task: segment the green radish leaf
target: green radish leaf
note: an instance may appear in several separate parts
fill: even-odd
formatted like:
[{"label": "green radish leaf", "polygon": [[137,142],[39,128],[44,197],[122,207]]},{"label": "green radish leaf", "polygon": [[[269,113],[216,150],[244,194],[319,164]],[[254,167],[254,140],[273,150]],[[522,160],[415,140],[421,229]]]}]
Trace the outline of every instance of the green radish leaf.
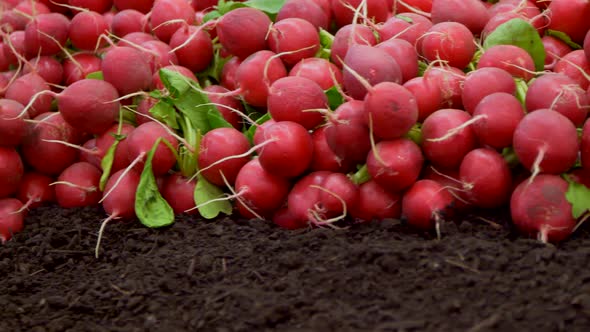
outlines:
[{"label": "green radish leaf", "polygon": [[331,49],[333,43],[334,37],[331,33],[324,29],[320,28],[319,35],[320,40],[320,44],[322,48]]},{"label": "green radish leaf", "polygon": [[328,104],[331,110],[334,110],[342,104],[345,102],[344,98],[340,92],[338,90],[336,86],[334,86],[329,89],[324,91],[325,94],[328,100]]},{"label": "green radish leaf", "polygon": [[163,95],[161,90],[157,89],[150,92],[149,95],[150,96],[156,99],[160,99],[163,98]]},{"label": "green radish leaf", "polygon": [[181,95],[190,89],[190,86],[188,81],[189,79],[184,77],[178,72],[166,69],[159,69],[159,75],[162,82],[165,87],[170,93],[172,97],[177,97]]},{"label": "green radish leaf", "polygon": [[162,196],[159,191],[155,177],[152,170],[152,159],[159,144],[161,143],[161,139],[158,139],[150,151],[147,155],[144,167],[136,193],[135,206],[136,215],[142,224],[150,228],[156,228],[171,225],[175,221],[173,209]]},{"label": "green radish leaf", "polygon": [[286,1],[287,0],[249,0],[242,3],[245,5],[249,7],[258,9],[263,11],[269,14],[277,14],[279,11],[283,6]]},{"label": "green radish leaf", "polygon": [[211,129],[220,128],[233,128],[233,126],[223,117],[219,111],[215,110],[215,111],[210,109],[207,113],[207,115],[210,126]]},{"label": "green radish leaf", "polygon": [[111,145],[103,157],[101,161],[102,174],[100,179],[99,186],[100,191],[104,191],[107,182],[110,177],[114,160],[116,149],[120,140],[116,138],[115,142]]},{"label": "green radish leaf", "polygon": [[572,206],[572,214],[574,218],[578,219],[585,214],[590,212],[590,189],[584,185],[575,181],[568,175],[564,175],[564,178],[568,181],[569,185],[568,190],[566,193],[566,198]]},{"label": "green radish leaf", "polygon": [[520,102],[526,110],[526,95],[528,90],[528,86],[526,81],[524,79],[518,78],[513,79],[515,80],[516,88],[515,95]]},{"label": "green radish leaf", "polygon": [[92,72],[86,75],[86,79],[93,79],[100,80],[104,80],[103,73],[102,71],[95,71],[97,72]]},{"label": "green radish leaf", "polygon": [[422,128],[422,124],[420,123],[416,123],[405,136],[405,137],[411,140],[418,145],[422,146],[423,141]]},{"label": "green radish leaf", "polygon": [[582,46],[576,43],[565,33],[560,31],[548,29],[545,33],[546,35],[554,37],[562,41],[572,48],[575,49],[582,49]]},{"label": "green radish leaf", "polygon": [[366,164],[359,168],[357,172],[351,175],[350,178],[353,183],[357,185],[360,185],[371,180],[371,175],[369,174],[367,165]]},{"label": "green radish leaf", "polygon": [[[251,125],[248,129],[245,134],[247,138],[248,138],[250,142],[253,142],[253,138],[255,134],[257,127],[256,125]],[[271,119],[270,113],[266,113],[255,121],[257,125],[260,125],[267,121]]]},{"label": "green radish leaf", "polygon": [[536,30],[531,24],[524,20],[519,18],[515,18],[504,23],[499,26],[490,34],[485,38],[483,46],[485,50],[496,45],[513,45],[521,48],[527,51],[531,56],[534,61],[536,70],[541,71],[544,69],[546,53],[541,38]]},{"label": "green radish leaf", "polygon": [[177,121],[177,114],[174,106],[165,100],[161,98],[148,112],[157,119],[174,129],[180,129]]},{"label": "green radish leaf", "polygon": [[178,110],[188,118],[193,126],[193,128],[202,134],[208,132],[211,128],[209,121],[208,111],[215,107],[212,105],[202,105],[210,102],[207,96],[196,90],[189,90],[174,100],[174,104]]},{"label": "green radish leaf", "polygon": [[[197,184],[194,193],[194,199],[196,206],[200,206],[198,209],[202,217],[208,219],[212,219],[217,217],[221,212],[229,216],[232,212],[232,205],[226,197],[223,191],[218,187],[210,183],[206,179],[199,175],[197,178]],[[220,199],[222,200],[215,200]]]},{"label": "green radish leaf", "polygon": [[206,14],[203,17],[203,23],[216,19],[222,16],[221,12],[218,10],[213,10],[211,11],[210,11]]}]

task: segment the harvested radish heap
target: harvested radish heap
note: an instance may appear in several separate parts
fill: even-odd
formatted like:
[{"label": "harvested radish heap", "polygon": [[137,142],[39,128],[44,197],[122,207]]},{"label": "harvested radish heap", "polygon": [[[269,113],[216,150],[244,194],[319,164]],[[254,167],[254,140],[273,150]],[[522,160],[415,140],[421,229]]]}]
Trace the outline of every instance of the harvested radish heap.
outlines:
[{"label": "harvested radish heap", "polygon": [[147,1],[69,1],[67,5],[21,2],[0,15],[0,242],[8,241],[25,227],[27,211],[50,202],[68,208],[101,204],[107,216],[98,227],[97,258],[109,222],[138,220],[149,228],[170,226],[178,213],[209,219],[224,215],[270,220],[287,229],[311,227],[340,227],[348,223],[400,218],[419,231],[444,236],[444,223],[476,209],[510,209],[515,228],[544,242],[559,242],[568,238],[590,215],[590,88],[590,4],[586,1],[501,1],[489,6],[480,1],[295,0],[281,1],[221,1],[151,0]]}]

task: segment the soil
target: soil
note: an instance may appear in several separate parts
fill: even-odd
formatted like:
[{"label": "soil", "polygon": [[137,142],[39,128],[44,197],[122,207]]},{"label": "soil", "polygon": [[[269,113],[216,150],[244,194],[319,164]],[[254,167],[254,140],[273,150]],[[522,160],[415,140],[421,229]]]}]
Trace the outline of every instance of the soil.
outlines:
[{"label": "soil", "polygon": [[98,209],[67,210],[47,206],[31,211],[24,231],[0,248],[0,331],[381,331],[589,331],[590,320],[590,234],[583,228],[570,239],[556,247],[520,237],[499,218],[496,225],[470,216],[459,222],[444,224],[440,241],[429,234],[419,234],[397,220],[350,226],[343,230],[318,229],[289,232],[263,221],[201,220],[183,217],[168,229],[150,230],[135,222],[114,222],[107,226],[99,260],[93,257],[98,228],[104,213]]}]

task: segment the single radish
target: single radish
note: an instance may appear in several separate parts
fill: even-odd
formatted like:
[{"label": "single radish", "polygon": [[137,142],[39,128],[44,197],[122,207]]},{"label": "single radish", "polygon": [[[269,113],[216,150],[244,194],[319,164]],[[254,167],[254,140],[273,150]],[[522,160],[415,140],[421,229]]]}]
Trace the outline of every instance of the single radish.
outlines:
[{"label": "single radish", "polygon": [[47,56],[41,56],[34,58],[28,63],[24,66],[23,70],[23,74],[34,72],[41,76],[48,84],[58,85],[62,83],[64,70],[62,64],[58,60],[53,57]]},{"label": "single radish", "polygon": [[198,214],[198,210],[193,208],[195,208],[194,193],[197,182],[186,178],[179,173],[175,173],[166,177],[162,190],[162,195],[172,208],[176,215],[186,213],[194,215],[194,214]]},{"label": "single radish", "polygon": [[102,173],[96,166],[86,162],[78,162],[72,164],[62,172],[54,183],[55,187],[55,192],[57,203],[64,208],[68,208],[92,206],[97,205],[102,195],[99,189],[99,184]]},{"label": "single radish", "polygon": [[414,183],[404,194],[402,200],[402,217],[406,219],[409,225],[416,228],[427,231],[435,229],[438,237],[440,237],[440,225],[444,220],[444,218],[449,216],[452,212],[451,208],[453,201],[453,196],[438,183],[432,180],[422,179]]},{"label": "single radish", "polygon": [[22,116],[18,116],[24,111],[24,106],[18,102],[10,99],[0,99],[0,146],[10,146],[15,147],[21,144],[28,132],[28,126],[25,120],[29,118],[28,113],[26,113]]},{"label": "single radish", "polygon": [[433,25],[429,18],[413,13],[401,13],[401,14],[388,18],[385,22],[377,25],[377,30],[381,41],[386,41],[395,37],[396,38],[406,40],[413,46],[417,46],[421,38]]},{"label": "single radish", "polygon": [[335,22],[338,27],[342,27],[353,22],[353,18],[355,14],[355,9],[361,8],[361,10],[366,10],[366,16],[368,19],[377,23],[386,21],[389,11],[385,8],[388,8],[387,4],[387,0],[365,0],[364,5],[367,7],[363,7],[363,1],[361,0],[331,0],[332,10]]},{"label": "single radish", "polygon": [[477,69],[488,67],[494,67],[503,69],[511,74],[515,77],[521,78],[527,81],[531,80],[534,77],[535,67],[534,61],[529,53],[520,47],[512,45],[495,45],[484,51],[479,60],[477,65]]},{"label": "single radish", "polygon": [[476,51],[476,46],[474,42],[474,36],[470,30],[463,24],[455,22],[442,22],[433,25],[423,36],[420,42],[421,47],[420,50],[421,55],[425,57],[427,61],[431,62],[435,60],[441,60],[448,61],[448,65],[454,67],[461,69],[466,67],[471,61]]},{"label": "single radish", "polygon": [[418,76],[404,83],[403,86],[414,95],[418,109],[418,122],[422,122],[431,114],[440,108],[443,103],[443,96],[439,85],[435,81],[426,79],[422,76]]},{"label": "single radish", "polygon": [[24,202],[23,209],[30,209],[38,207],[46,203],[55,202],[55,187],[50,185],[54,180],[53,178],[33,171],[29,171],[24,174],[16,195],[16,198],[23,202]]},{"label": "single radish", "polygon": [[549,20],[548,29],[555,30],[562,32],[569,36],[575,43],[582,43],[587,32],[590,28],[590,23],[587,19],[590,15],[590,7],[587,0],[552,0],[546,12],[549,14]]},{"label": "single radish", "polygon": [[502,92],[513,94],[516,92],[516,85],[513,78],[510,73],[502,69],[494,67],[485,67],[468,73],[463,84],[463,88],[461,97],[463,106],[465,110],[472,114],[474,113],[476,107],[483,98],[493,93]]},{"label": "single radish", "polygon": [[270,173],[274,175],[290,178],[302,175],[307,169],[311,163],[313,155],[313,143],[310,135],[304,127],[297,123],[289,121],[273,122],[261,132],[263,142],[269,142],[260,149],[259,154],[259,160],[263,168]]},{"label": "single radish", "polygon": [[103,155],[96,145],[96,138],[91,138],[84,143],[79,151],[79,155],[78,156],[77,161],[89,163],[99,168],[103,168],[101,166]]},{"label": "single radish", "polygon": [[147,32],[148,29],[147,18],[145,14],[133,9],[126,9],[118,12],[113,16],[111,24],[111,30],[113,34],[121,38],[126,37],[133,33],[142,33]]},{"label": "single radish", "polygon": [[[314,130],[311,135],[313,143],[313,156],[309,171],[326,171],[347,173],[354,170],[356,163],[351,162],[349,159],[343,159],[336,155],[327,142],[326,133],[328,127],[324,126]],[[365,122],[361,120],[363,126]]]},{"label": "single radish", "polygon": [[0,241],[3,245],[7,241],[11,239],[13,235],[21,231],[22,231],[24,223],[24,212],[21,211],[23,206],[22,202],[14,198],[4,198],[0,200]]},{"label": "single radish", "polygon": [[262,11],[254,8],[245,7],[243,8],[238,8],[227,13],[220,18],[216,26],[216,31],[221,45],[231,54],[243,60],[255,52],[267,49],[267,35],[272,22],[268,16]]},{"label": "single radish", "polygon": [[178,58],[178,63],[183,66],[188,68],[194,72],[199,72],[205,70],[211,62],[214,56],[213,45],[211,38],[208,33],[199,27],[193,26],[182,26],[171,36],[169,44]]},{"label": "single radish", "polygon": [[[155,0],[150,13],[150,21],[152,30],[156,37],[163,42],[168,43],[171,37],[183,24],[192,25],[195,19],[195,12],[190,4],[184,0]],[[176,21],[183,21],[185,23],[179,22]]]},{"label": "single radish", "polygon": [[485,208],[499,208],[508,202],[512,187],[512,176],[508,164],[501,154],[495,150],[483,148],[479,148],[471,151],[464,157],[461,163],[459,173],[460,179],[463,184],[464,193],[463,196],[471,203],[478,207]]},{"label": "single radish", "polygon": [[26,38],[25,31],[13,31],[6,37],[4,37],[4,42],[2,45],[4,58],[3,60],[9,65],[17,65],[19,60],[20,56],[26,56],[26,51],[25,40]]},{"label": "single radish", "polygon": [[479,34],[484,28],[490,17],[487,9],[482,1],[474,0],[432,0],[431,19],[434,24],[448,21],[460,23],[464,25],[475,35]]},{"label": "single radish", "polygon": [[423,77],[427,80],[437,85],[441,92],[442,102],[439,108],[455,108],[459,109],[463,108],[462,101],[462,92],[466,74],[458,68],[445,66],[433,66],[426,69]]},{"label": "single radish", "polygon": [[150,66],[152,72],[157,73],[159,69],[167,66],[179,64],[178,58],[169,45],[161,41],[157,40],[152,40],[141,43],[141,47],[152,52],[148,54],[148,62]]},{"label": "single radish", "polygon": [[111,168],[111,172],[115,172],[128,166],[129,165],[128,154],[128,142],[126,137],[136,128],[126,122],[121,124],[115,124],[100,134],[96,139],[96,147],[101,160],[114,143],[116,139],[115,136],[119,131],[119,126],[121,136],[116,148]]},{"label": "single radish", "polygon": [[582,89],[586,90],[590,85],[590,61],[587,59],[583,50],[576,50],[568,53],[559,59],[553,69],[554,72],[563,74],[569,77],[578,84],[579,84]]},{"label": "single radish", "polygon": [[560,59],[572,51],[572,48],[566,43],[560,39],[548,35],[542,36],[542,42],[546,53],[544,69],[548,70],[552,70]]},{"label": "single radish", "polygon": [[215,104],[215,106],[225,120],[229,123],[236,129],[240,130],[242,127],[242,118],[238,112],[245,113],[244,107],[241,101],[236,97],[222,94],[230,92],[231,91],[220,85],[210,85],[204,88],[204,91],[213,93],[208,95],[210,102]]},{"label": "single radish", "polygon": [[66,16],[58,13],[38,14],[32,21],[28,23],[25,29],[25,47],[27,56],[46,55],[55,55],[61,52],[64,47],[68,39],[70,22]]},{"label": "single radish", "polygon": [[290,53],[281,56],[281,60],[288,66],[292,66],[301,60],[307,58],[312,58],[320,48],[320,39],[316,28],[306,20],[298,18],[288,18],[274,23],[269,33],[268,42],[269,49],[276,53]]},{"label": "single radish", "polygon": [[101,71],[102,67],[102,60],[97,56],[93,54],[87,53],[77,53],[72,55],[72,57],[64,59],[63,63],[63,81],[67,87],[68,86],[75,82],[86,78],[88,74],[95,72]]},{"label": "single radish", "polygon": [[331,14],[331,8],[326,11],[315,0],[287,0],[281,7],[277,14],[276,21],[278,22],[285,19],[292,18],[298,18],[306,20],[312,24],[317,29],[321,28],[325,30],[329,29]]},{"label": "single radish", "polygon": [[106,35],[109,29],[109,27],[104,17],[101,13],[90,11],[86,12],[80,12],[73,17],[70,23],[69,38],[73,46],[81,50],[93,51],[98,45],[98,41],[101,35]]},{"label": "single radish", "polygon": [[[49,86],[45,80],[39,75],[36,73],[32,72],[19,77],[13,81],[6,91],[5,98],[14,100],[24,105],[28,105],[32,100],[33,102],[28,109],[29,116],[33,118],[40,114],[48,112],[51,110],[52,97],[45,93],[50,93]],[[34,96],[41,93],[38,97],[33,100]]]},{"label": "single radish", "polygon": [[107,51],[102,60],[102,70],[105,81],[112,84],[122,96],[142,90],[148,89],[151,85],[153,75],[146,55],[140,51],[134,48],[123,46],[118,46]]},{"label": "single radish", "polygon": [[11,147],[4,147],[0,146],[0,168],[0,198],[8,197],[12,195],[17,191],[22,178],[24,174],[24,166],[21,157],[15,148]]},{"label": "single radish", "polygon": [[342,67],[342,63],[349,49],[352,45],[367,45],[372,46],[377,44],[377,40],[372,29],[364,25],[354,25],[350,24],[341,28],[335,33],[331,49],[330,58],[338,67]]},{"label": "single radish", "polygon": [[342,85],[342,72],[337,66],[326,59],[320,58],[305,58],[295,64],[289,72],[289,76],[296,76],[308,78],[316,82],[323,90],[327,90],[331,88],[336,84]]},{"label": "single radish", "polygon": [[[135,128],[127,137],[128,151],[128,158],[131,164],[135,166],[137,171],[141,172],[144,166],[145,158],[156,142],[160,138],[167,141],[174,149],[178,149],[178,140],[164,127],[165,125],[156,122],[150,121]],[[152,170],[154,175],[157,176],[165,174],[173,167],[176,162],[176,158],[174,154],[165,143],[161,142],[155,150],[152,162]]]},{"label": "single radish", "polygon": [[477,104],[471,121],[473,121],[472,127],[480,144],[489,146],[496,149],[500,149],[512,146],[514,132],[520,122],[525,116],[525,112],[522,105],[514,95],[504,92],[496,92],[485,97]]},{"label": "single radish", "polygon": [[291,230],[301,229],[309,226],[305,220],[298,217],[290,210],[286,207],[279,209],[279,210],[273,214],[272,219],[273,223],[284,229]]},{"label": "single radish", "polygon": [[359,164],[363,164],[366,160],[367,155],[371,149],[370,134],[369,127],[366,120],[366,115],[363,101],[351,100],[339,106],[334,112],[329,115],[325,131],[325,135],[327,143],[333,153],[345,163],[349,163],[353,165]]},{"label": "single radish", "polygon": [[351,216],[356,220],[365,222],[374,221],[374,220],[379,221],[390,218],[397,219],[401,217],[401,209],[402,195],[399,193],[393,193],[384,189],[373,180],[371,180],[360,185],[359,188],[358,200],[354,207],[350,212]]},{"label": "single radish", "polygon": [[237,56],[232,56],[224,65],[220,75],[220,84],[229,90],[234,90],[238,89],[238,83],[236,80],[236,76],[237,70],[242,61]]},{"label": "single radish", "polygon": [[252,54],[241,62],[235,74],[235,79],[238,86],[238,90],[245,101],[249,104],[256,107],[265,107],[267,103],[269,88],[271,84],[280,78],[287,76],[287,71],[284,65],[274,52],[266,50],[262,50]]},{"label": "single radish", "polygon": [[405,138],[383,141],[376,144],[372,151],[368,154],[366,163],[368,171],[374,181],[388,191],[393,193],[400,192],[410,187],[417,181],[423,167],[424,159],[422,152],[417,144],[410,140]]}]

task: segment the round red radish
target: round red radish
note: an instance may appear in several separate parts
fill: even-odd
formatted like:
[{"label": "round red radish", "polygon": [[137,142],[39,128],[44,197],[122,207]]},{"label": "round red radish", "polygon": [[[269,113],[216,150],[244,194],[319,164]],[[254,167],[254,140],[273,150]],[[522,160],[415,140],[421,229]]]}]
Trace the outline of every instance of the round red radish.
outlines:
[{"label": "round red radish", "polygon": [[367,126],[372,129],[375,136],[381,139],[393,139],[401,137],[408,133],[412,127],[416,124],[418,117],[418,107],[414,95],[404,87],[396,83],[390,82],[383,82],[374,86],[364,99],[364,108]]},{"label": "round red radish", "polygon": [[243,133],[234,128],[216,128],[206,133],[201,139],[198,159],[198,163],[201,171],[201,175],[210,182],[219,186],[226,186],[223,176],[231,186],[235,181],[236,177],[242,166],[249,161],[250,155],[246,154],[250,149],[250,143]]},{"label": "round red radish", "polygon": [[384,189],[373,180],[371,180],[359,186],[358,200],[354,207],[350,212],[351,215],[354,219],[362,221],[371,221],[376,220],[380,221],[384,219],[391,218],[397,219],[401,217],[401,193],[393,193]]},{"label": "round red radish", "polygon": [[[166,43],[170,41],[171,36],[183,25],[192,25],[195,19],[195,12],[191,5],[186,0],[156,0],[152,6],[150,20],[152,31],[158,39]],[[179,20],[184,21],[184,23],[178,22]]]},{"label": "round red radish", "polygon": [[0,99],[0,146],[11,146],[15,147],[21,144],[28,131],[28,126],[25,120],[29,118],[28,113],[25,113],[22,117],[17,117],[24,110],[24,106],[18,102],[10,99]]},{"label": "round red radish", "polygon": [[125,170],[120,170],[112,175],[107,182],[103,194],[103,198],[102,205],[106,213],[111,216],[126,219],[130,219],[135,217],[135,199],[137,190],[140,180],[140,173],[133,170],[131,170],[125,173]]},{"label": "round red radish", "polygon": [[546,53],[545,64],[545,70],[552,70],[560,59],[572,51],[571,47],[561,40],[557,38],[552,36],[547,35],[542,37],[542,42]]},{"label": "round red radish", "polygon": [[[129,161],[137,164],[136,170],[140,172],[143,170],[145,159],[148,153],[153,147],[158,139],[166,140],[174,149],[178,149],[178,140],[165,128],[163,124],[152,121],[140,125],[128,135],[127,139],[128,149],[128,155]],[[176,162],[176,158],[174,154],[165,143],[160,142],[155,151],[152,161],[152,170],[154,175],[157,176],[165,174],[173,167]]]},{"label": "round red radish", "polygon": [[171,65],[179,65],[178,59],[176,55],[168,44],[158,40],[151,40],[143,43],[140,46],[145,49],[150,51],[152,51],[148,53],[148,61],[152,72],[156,73],[160,68],[165,67]]},{"label": "round red radish", "polygon": [[9,65],[17,65],[19,60],[20,56],[25,56],[26,51],[25,46],[25,31],[14,31],[7,36],[9,37],[4,39],[4,43],[2,44],[3,52],[5,58],[3,60]]},{"label": "round red radish", "polygon": [[44,55],[54,55],[60,53],[64,47],[68,39],[70,20],[65,16],[58,13],[39,14],[29,22],[25,29],[25,46],[26,52],[29,56]]},{"label": "round red radish", "polygon": [[342,85],[342,72],[336,65],[323,58],[307,58],[300,61],[292,67],[289,73],[289,76],[298,76],[308,78],[316,82],[323,90],[327,90],[331,88],[336,84]]},{"label": "round red radish", "polygon": [[33,171],[29,171],[23,176],[16,195],[16,198],[23,202],[26,208],[30,209],[38,207],[45,203],[54,202],[55,200],[55,187],[50,185],[53,181],[53,178]]},{"label": "round red radish", "polygon": [[524,118],[525,113],[521,103],[513,95],[503,92],[497,92],[484,97],[478,104],[473,114],[473,122],[472,127],[481,145],[486,145],[498,149],[509,147],[512,145],[514,132],[519,123]]},{"label": "round red radish", "polygon": [[418,76],[418,55],[413,45],[403,39],[393,38],[377,44],[375,47],[385,50],[399,65],[402,75],[402,83]]},{"label": "round red radish", "polygon": [[93,54],[85,53],[79,53],[72,55],[72,59],[68,58],[64,59],[63,64],[63,80],[66,85],[67,86],[77,81],[84,79],[87,75],[91,73],[100,71],[102,68],[102,59]]},{"label": "round red radish", "polygon": [[390,192],[400,192],[414,184],[417,180],[421,172],[424,161],[421,148],[411,140],[404,138],[394,140],[382,141],[376,144],[372,151],[368,153],[366,165],[369,173],[374,181],[386,190]]},{"label": "round red radish", "polygon": [[216,26],[216,31],[221,45],[231,54],[243,59],[258,51],[267,49],[267,34],[272,22],[268,16],[260,10],[253,8],[245,7],[243,8],[238,8],[227,13],[220,18]]},{"label": "round red radish", "polygon": [[575,43],[582,43],[587,32],[590,28],[590,21],[586,18],[590,17],[590,7],[587,0],[552,0],[546,12],[549,16],[549,20],[548,29],[555,30],[562,32],[569,36]]},{"label": "round red radish", "polygon": [[184,213],[193,214],[198,214],[198,210],[194,209],[196,205],[194,199],[194,193],[196,185],[196,180],[191,181],[177,172],[166,177],[163,187],[162,195],[172,208],[176,215]]},{"label": "round red radish", "polygon": [[421,38],[433,25],[429,19],[420,15],[412,13],[403,13],[399,15],[392,16],[385,22],[377,26],[377,30],[381,40],[386,41],[395,37],[401,39],[408,41],[411,45],[416,46]]},{"label": "round red radish", "polygon": [[57,202],[61,207],[68,208],[92,206],[97,205],[102,195],[99,189],[99,184],[102,173],[96,166],[86,162],[78,162],[71,165],[60,174],[55,185],[55,193]]},{"label": "round red radish", "polygon": [[18,152],[13,147],[4,147],[0,146],[0,198],[8,197],[14,194],[18,188],[24,173],[24,166],[21,158]]},{"label": "round red radish", "polygon": [[143,13],[147,13],[152,9],[154,2],[154,0],[113,0],[114,5],[118,10],[133,9],[139,11]]},{"label": "round red radish", "polygon": [[0,200],[0,241],[3,245],[7,241],[11,239],[13,235],[17,233],[22,231],[24,223],[24,212],[14,213],[23,209],[23,203],[17,199],[11,198],[4,198]]},{"label": "round red radish", "polygon": [[465,25],[455,22],[442,22],[433,25],[424,35],[420,42],[420,53],[430,62],[437,60],[447,61],[448,65],[454,67],[462,69],[470,63],[476,51],[476,46],[474,41],[474,37],[470,30]]},{"label": "round red radish", "polygon": [[[168,65],[159,69],[171,70],[170,71],[176,72],[180,74],[193,81],[197,81],[197,79],[193,72],[189,69],[185,67],[177,65]],[[161,79],[158,70],[152,75],[152,85],[155,89],[159,89],[161,90],[166,89]]]},{"label": "round red radish", "polygon": [[494,150],[483,148],[479,148],[471,151],[465,156],[461,163],[459,173],[460,179],[463,183],[464,192],[462,196],[477,207],[486,208],[498,208],[508,202],[512,187],[512,176],[508,164],[501,154]]},{"label": "round red radish", "polygon": [[102,62],[102,70],[105,81],[111,83],[117,90],[121,96],[147,89],[151,86],[152,78],[152,72],[146,55],[134,48],[123,46],[111,48],[104,56]]},{"label": "round red radish", "polygon": [[477,35],[483,30],[490,17],[487,9],[483,2],[478,0],[432,0],[431,19],[434,24],[448,21],[461,23],[467,27],[473,34]]},{"label": "round red radish", "polygon": [[590,61],[587,59],[583,50],[576,50],[566,54],[559,60],[558,60],[553,69],[554,72],[563,74],[569,77],[578,84],[579,84],[582,89],[586,90],[590,86],[590,82],[589,78],[590,74]]},{"label": "round red radish", "polygon": [[349,24],[339,29],[334,36],[334,37],[331,49],[330,58],[338,67],[342,67],[342,63],[349,49],[352,45],[367,45],[371,46],[377,44],[377,40],[372,30],[368,27],[364,25],[355,25]]},{"label": "round red radish", "polygon": [[[112,33],[119,37],[126,37],[133,33],[141,33],[146,32],[147,28],[147,20],[146,16],[142,13],[136,10],[130,9],[126,9],[118,12],[114,15],[112,19],[111,26]],[[120,44],[121,47],[125,45]]]},{"label": "round red radish", "polygon": [[425,72],[423,77],[427,80],[435,84],[440,88],[442,100],[440,108],[455,108],[459,109],[463,108],[462,101],[462,94],[463,84],[466,76],[464,72],[457,68],[451,67],[436,66],[434,67],[429,67]]},{"label": "round red radish", "polygon": [[103,155],[100,150],[96,146],[96,138],[91,138],[85,142],[82,146],[83,150],[79,150],[79,155],[77,161],[87,162],[101,169],[101,162]]},{"label": "round red radish", "polygon": [[461,97],[463,106],[465,110],[472,114],[474,113],[476,107],[483,98],[493,93],[502,92],[514,94],[516,90],[516,85],[513,78],[510,73],[502,69],[493,67],[485,67],[468,73],[463,84],[463,88]]},{"label": "round red radish", "polygon": [[261,132],[263,142],[268,144],[259,149],[259,160],[264,169],[270,173],[278,176],[287,177],[295,177],[304,173],[311,163],[313,155],[313,142],[309,133],[304,127],[297,123],[289,121],[283,121],[270,124]]},{"label": "round red radish", "polygon": [[234,90],[238,89],[238,83],[236,79],[236,74],[239,67],[242,61],[236,56],[232,56],[224,65],[220,75],[220,84],[229,90]]},{"label": "round red radish", "polygon": [[346,163],[357,164],[362,164],[366,161],[367,153],[371,150],[370,133],[366,118],[363,102],[356,100],[351,100],[340,105],[333,113],[329,115],[325,133],[327,143],[333,153]]},{"label": "round red radish", "polygon": [[292,211],[287,208],[282,208],[272,215],[272,221],[277,225],[282,228],[290,230],[294,230],[304,228],[308,226],[306,220],[298,218]]},{"label": "round red radish", "polygon": [[199,72],[205,70],[213,59],[213,45],[209,34],[199,27],[193,26],[182,26],[171,37],[170,42],[170,46],[174,51],[178,59],[179,64],[190,69],[194,72]]},{"label": "round red radish", "polygon": [[311,23],[316,29],[322,28],[323,29],[328,30],[331,16],[331,7],[326,12],[315,0],[287,0],[280,8],[276,18],[276,22],[289,18],[297,18],[304,19]]},{"label": "round red radish", "polygon": [[404,194],[402,200],[402,215],[407,221],[410,226],[423,230],[431,230],[438,227],[445,217],[451,212],[451,208],[453,201],[453,196],[438,183],[432,180],[422,179],[414,183]]},{"label": "round red radish", "polygon": [[443,103],[443,99],[441,89],[437,82],[425,79],[422,75],[409,80],[402,85],[414,95],[418,109],[418,122],[422,122],[431,114],[440,108]]},{"label": "round red radish", "polygon": [[292,66],[304,58],[312,58],[320,48],[320,40],[316,28],[306,20],[298,18],[287,18],[273,24],[269,34],[268,43],[269,49],[276,53],[289,53],[281,56],[281,60],[288,66]]},{"label": "round red radish", "polygon": [[488,67],[496,67],[505,70],[514,76],[528,81],[534,77],[535,67],[534,61],[529,53],[520,47],[512,45],[495,45],[484,51],[479,60],[477,65],[477,69]]},{"label": "round red radish", "polygon": [[[120,135],[124,136],[119,142],[116,148],[111,168],[111,172],[115,172],[128,166],[129,165],[128,154],[128,142],[126,138],[135,128],[131,125],[126,123],[121,124],[121,128]],[[100,134],[96,139],[96,146],[102,159],[106,153],[114,143],[115,139],[114,135],[116,135],[119,130],[119,124],[115,124]]]},{"label": "round red radish", "polygon": [[[362,0],[331,0],[332,12],[337,26],[340,27],[353,23],[354,9],[360,7]],[[366,0],[366,14],[367,18],[376,23],[383,22],[388,18],[387,0]]]},{"label": "round red radish", "polygon": [[266,107],[269,89],[271,84],[280,78],[287,76],[287,71],[281,60],[277,58],[275,52],[264,50],[254,53],[241,62],[235,74],[235,78],[242,96],[247,103],[256,107]]},{"label": "round red radish", "polygon": [[[353,170],[356,164],[347,159],[343,159],[336,155],[331,148],[327,141],[326,134],[328,127],[325,126],[315,129],[311,135],[313,142],[313,156],[309,171],[326,171],[347,173]],[[360,120],[364,127],[364,121]]]},{"label": "round red radish", "polygon": [[73,17],[70,24],[69,34],[69,38],[73,46],[82,50],[94,50],[98,45],[99,36],[107,34],[109,27],[103,15],[97,12],[90,11],[88,12],[80,12]]},{"label": "round red radish", "polygon": [[[31,72],[20,77],[13,81],[6,91],[5,96],[6,99],[11,99],[20,103],[27,106],[35,95],[43,91],[49,91],[50,89],[46,81],[39,75],[37,73]],[[35,117],[40,114],[48,112],[51,110],[52,97],[47,94],[40,94],[34,101],[28,111],[29,117]]]}]

